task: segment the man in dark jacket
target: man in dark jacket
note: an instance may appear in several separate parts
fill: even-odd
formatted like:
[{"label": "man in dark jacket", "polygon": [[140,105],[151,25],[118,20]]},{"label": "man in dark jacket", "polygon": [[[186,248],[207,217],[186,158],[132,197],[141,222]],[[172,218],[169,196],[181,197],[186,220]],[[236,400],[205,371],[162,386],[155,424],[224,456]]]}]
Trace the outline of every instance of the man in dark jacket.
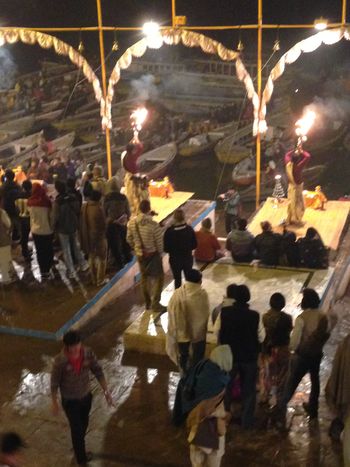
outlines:
[{"label": "man in dark jacket", "polygon": [[69,278],[75,278],[76,276],[71,250],[73,250],[74,258],[83,272],[88,270],[89,266],[81,250],[77,235],[79,223],[79,216],[80,210],[79,203],[74,195],[67,193],[66,184],[58,180],[55,184],[56,191],[58,192],[53,208],[54,228],[58,235],[60,241],[64,259],[66,265]]},{"label": "man in dark jacket", "polygon": [[11,170],[6,170],[4,180],[5,180],[1,188],[3,196],[3,208],[6,212],[10,218],[13,230],[12,231],[12,239],[17,242],[20,238],[20,222],[18,212],[16,205],[16,200],[20,195],[21,190],[19,185],[15,181],[15,173]]},{"label": "man in dark jacket", "polygon": [[281,235],[273,232],[271,224],[267,221],[261,223],[262,233],[256,236],[254,243],[256,249],[260,260],[262,264],[272,266],[278,265],[279,259],[281,240]]},{"label": "man in dark jacket", "polygon": [[254,242],[254,237],[247,229],[247,223],[246,219],[239,219],[236,223],[238,228],[231,231],[228,236],[226,243],[226,247],[232,254],[233,261],[238,262],[251,262],[253,258]]},{"label": "man in dark jacket", "polygon": [[186,273],[192,269],[193,261],[192,251],[197,247],[197,241],[193,228],[186,223],[184,213],[182,209],[177,209],[174,214],[174,224],[166,230],[164,237],[164,251],[169,254],[169,262],[175,281],[175,288],[179,288],[182,283],[182,273],[183,271],[186,279]]},{"label": "man in dark jacket", "polygon": [[241,381],[243,403],[242,422],[242,428],[252,428],[254,421],[254,416],[256,400],[256,382],[258,371],[258,365],[257,363],[261,345],[265,337],[265,333],[259,313],[249,308],[250,292],[248,288],[244,285],[239,285],[235,291],[235,303],[231,306],[223,307],[221,313],[221,327],[219,333],[219,340],[220,344],[226,344],[230,345],[232,351],[234,364],[231,375],[232,379],[227,392],[226,403],[227,407],[231,401],[232,384],[238,373]]}]

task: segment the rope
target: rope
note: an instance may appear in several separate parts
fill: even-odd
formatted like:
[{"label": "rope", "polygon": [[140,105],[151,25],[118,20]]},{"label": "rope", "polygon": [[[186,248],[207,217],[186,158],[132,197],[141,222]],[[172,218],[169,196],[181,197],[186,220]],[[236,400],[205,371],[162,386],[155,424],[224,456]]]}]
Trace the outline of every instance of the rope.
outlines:
[{"label": "rope", "polygon": [[[87,77],[85,77],[79,81],[79,79],[81,72],[81,68],[79,68],[78,71],[76,81],[69,97],[63,114],[61,118],[62,121],[64,119],[74,93],[77,87],[78,86],[82,83],[87,80]],[[111,50],[105,58],[104,62],[106,65],[107,60],[109,59],[113,52],[113,50]],[[102,65],[101,63],[94,71],[94,73],[98,72],[101,69]]]},{"label": "rope", "polygon": [[[243,100],[238,120],[238,124],[233,136],[231,145],[229,149],[229,152],[231,152],[233,146],[235,141],[235,136],[239,129],[239,125],[242,118],[243,110],[247,97],[247,92],[246,92]],[[213,200],[216,201],[224,173],[227,164],[227,160],[225,160],[220,175],[215,192],[215,194]],[[272,53],[261,69],[261,71],[263,71],[271,60],[274,55],[277,51],[273,51]],[[253,80],[254,83],[257,79],[257,74]]]}]

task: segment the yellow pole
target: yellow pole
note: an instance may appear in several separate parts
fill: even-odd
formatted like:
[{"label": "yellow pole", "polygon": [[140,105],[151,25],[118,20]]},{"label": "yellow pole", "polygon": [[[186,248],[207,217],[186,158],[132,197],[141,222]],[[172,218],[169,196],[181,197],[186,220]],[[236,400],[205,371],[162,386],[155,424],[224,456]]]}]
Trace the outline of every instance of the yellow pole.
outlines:
[{"label": "yellow pole", "polygon": [[[258,39],[257,62],[257,91],[259,98],[259,102],[261,102],[262,78],[262,16],[263,12],[262,10],[263,4],[263,0],[258,0]],[[256,209],[258,209],[260,202],[260,194],[261,162],[261,136],[258,130],[256,141]],[[259,109],[259,115],[260,113],[260,107]],[[258,119],[261,117],[258,115]]]},{"label": "yellow pole", "polygon": [[175,25],[176,9],[176,0],[172,0],[172,26],[174,29]]},{"label": "yellow pole", "polygon": [[343,0],[342,5],[342,25],[344,26],[346,25],[347,9],[347,0]]},{"label": "yellow pole", "polygon": [[[96,0],[97,6],[98,23],[100,50],[101,65],[102,85],[104,99],[106,99],[107,95],[106,68],[105,65],[104,39],[103,32],[102,15],[101,4],[101,0]],[[112,168],[111,153],[110,134],[110,130],[108,127],[105,132],[106,136],[106,146],[107,164],[107,168],[108,178],[112,178]]]}]

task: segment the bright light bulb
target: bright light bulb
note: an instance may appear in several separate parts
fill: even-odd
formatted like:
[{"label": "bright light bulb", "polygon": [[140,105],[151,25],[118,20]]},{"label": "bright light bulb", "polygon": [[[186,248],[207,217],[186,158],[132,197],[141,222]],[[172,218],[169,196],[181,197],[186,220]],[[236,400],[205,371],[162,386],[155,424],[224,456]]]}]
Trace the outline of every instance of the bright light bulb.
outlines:
[{"label": "bright light bulb", "polygon": [[150,37],[154,36],[158,34],[160,29],[159,24],[155,23],[157,22],[150,21],[143,24],[143,32],[145,36]]},{"label": "bright light bulb", "polygon": [[319,31],[323,31],[323,30],[327,29],[328,24],[328,20],[322,17],[320,17],[314,21],[314,28]]}]

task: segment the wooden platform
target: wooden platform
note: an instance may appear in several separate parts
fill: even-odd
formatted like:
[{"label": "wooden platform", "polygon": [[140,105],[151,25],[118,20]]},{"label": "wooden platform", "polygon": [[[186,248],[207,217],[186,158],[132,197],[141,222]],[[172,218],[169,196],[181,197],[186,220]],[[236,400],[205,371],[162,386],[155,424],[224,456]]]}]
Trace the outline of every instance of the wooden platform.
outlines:
[{"label": "wooden platform", "polygon": [[169,198],[151,197],[151,207],[158,215],[154,217],[154,221],[161,222],[172,214],[175,210],[179,208],[187,202],[195,194],[190,192],[180,192],[176,191],[171,194]]},{"label": "wooden platform", "polygon": [[[313,227],[317,229],[325,245],[334,250],[338,249],[341,236],[349,214],[350,206],[350,202],[336,201],[329,201],[326,205],[326,209],[323,211],[307,208],[303,220],[306,224],[302,227],[288,226],[288,230],[294,231],[298,238],[304,236],[306,231],[309,227]],[[261,233],[260,223],[263,221],[269,221],[272,225],[275,232],[282,232],[281,222],[287,218],[287,211],[288,201],[284,200],[276,206],[272,198],[268,198],[256,214],[248,227],[253,235]]]},{"label": "wooden platform", "polygon": [[[328,289],[333,273],[333,267],[326,270],[314,271],[280,268],[260,268],[256,271],[252,266],[233,265],[231,260],[225,259],[218,263],[210,264],[203,272],[203,285],[209,295],[211,311],[222,301],[227,286],[232,283],[245,284],[250,288],[252,298],[250,303],[252,308],[262,313],[266,312],[269,308],[269,299],[272,293],[279,291],[284,294],[287,299],[286,311],[294,317],[301,313],[300,306],[302,289],[306,286],[314,288],[322,298]],[[167,313],[160,316],[145,310],[127,329],[124,333],[124,344],[126,349],[147,353],[165,354],[165,343],[167,328]],[[207,337],[208,351],[216,342],[216,338],[213,333],[213,328],[210,321]],[[173,292],[173,283],[164,290],[162,297],[162,304],[166,306]]]}]

